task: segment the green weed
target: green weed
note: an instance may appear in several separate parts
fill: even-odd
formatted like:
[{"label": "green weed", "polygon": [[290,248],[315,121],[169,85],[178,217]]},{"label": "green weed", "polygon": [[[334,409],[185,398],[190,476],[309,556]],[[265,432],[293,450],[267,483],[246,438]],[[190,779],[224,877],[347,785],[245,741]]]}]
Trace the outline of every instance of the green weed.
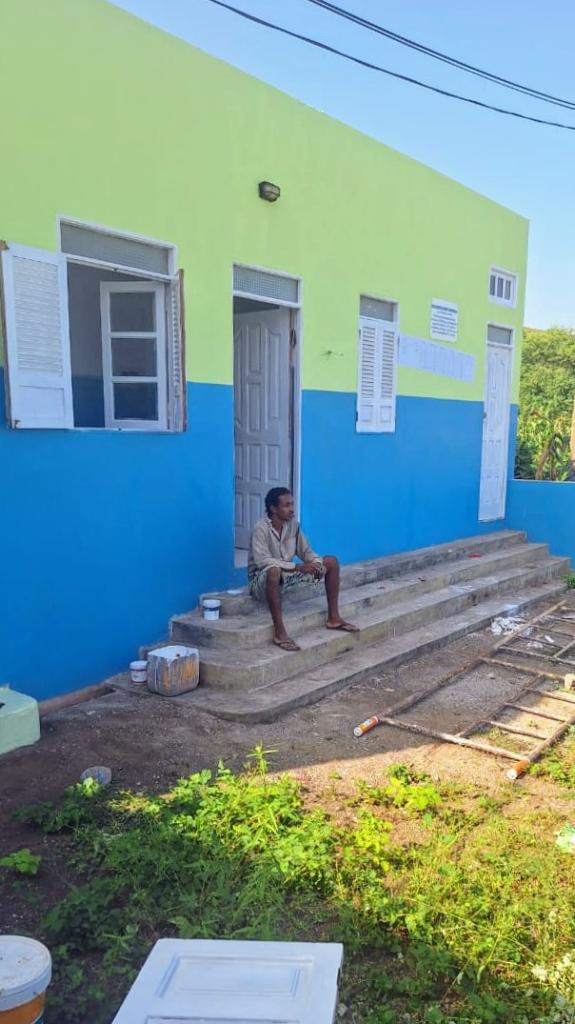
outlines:
[{"label": "green weed", "polygon": [[[67,789],[60,804],[26,809],[25,818],[62,844],[74,881],[64,898],[54,902],[44,917],[41,935],[54,954],[54,982],[49,991],[49,1013],[68,1024],[109,1021],[155,940],[161,936],[343,941],[346,959],[341,994],[354,1024],[551,1024],[572,1020],[564,1014],[575,1004],[575,970],[570,959],[575,948],[575,859],[559,854],[554,845],[555,818],[538,813],[517,822],[506,816],[501,804],[490,798],[461,803],[468,794],[453,787],[438,788],[429,778],[395,765],[381,788],[359,783],[353,823],[343,825],[321,810],[306,808],[298,783],[291,776],[269,777],[265,749],[258,747],[244,773],[234,774],[221,764],[214,775],[206,770],[183,779],[162,796],[81,785]],[[411,819],[419,838],[408,846],[394,843],[394,821]]]},{"label": "green weed", "polygon": [[410,771],[404,765],[393,765],[388,769],[389,783],[383,787],[373,787],[360,780],[357,784],[358,792],[363,799],[373,804],[378,804],[389,807],[403,808],[408,814],[418,814],[435,810],[441,804],[441,797],[436,787],[427,776]]},{"label": "green weed", "polygon": [[11,869],[20,875],[31,876],[35,876],[38,872],[42,858],[38,855],[32,854],[28,848],[23,848],[8,855],[0,859],[0,867]]}]

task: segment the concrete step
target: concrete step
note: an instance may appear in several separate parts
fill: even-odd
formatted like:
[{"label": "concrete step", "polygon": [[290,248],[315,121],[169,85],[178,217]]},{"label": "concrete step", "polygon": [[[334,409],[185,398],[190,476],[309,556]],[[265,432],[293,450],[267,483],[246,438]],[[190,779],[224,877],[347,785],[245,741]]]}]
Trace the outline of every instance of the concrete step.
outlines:
[{"label": "concrete step", "polygon": [[545,558],[531,567],[512,568],[466,582],[459,582],[428,593],[413,595],[386,608],[364,608],[354,617],[360,632],[353,634],[327,630],[323,627],[310,629],[298,638],[302,650],[294,652],[285,652],[270,644],[244,649],[238,648],[200,647],[200,679],[203,685],[247,690],[275,683],[294,675],[310,671],[350,651],[409,631],[431,622],[457,614],[494,595],[509,595],[515,601],[515,592],[530,586],[538,586],[558,577],[568,569],[568,559]]},{"label": "concrete step", "polygon": [[[238,693],[207,688],[169,699],[188,702],[199,709],[223,719],[253,723],[273,721],[294,708],[311,704],[343,688],[370,678],[439,648],[467,634],[485,628],[496,616],[505,614],[510,598],[498,594],[447,618],[420,626],[400,636],[392,637],[365,647],[358,647],[347,652],[345,656],[274,684]],[[565,589],[565,583],[556,580],[544,584],[517,589],[513,592],[513,604],[526,615],[539,602],[558,600]],[[382,694],[380,706],[374,707],[374,713],[384,714],[390,699]]]},{"label": "concrete step", "polygon": [[[443,561],[426,569],[424,577],[411,574],[348,588],[341,592],[340,613],[349,620],[353,620],[365,609],[383,609],[418,596],[488,575],[492,576],[508,569],[523,567],[533,568],[549,555],[546,544],[517,544],[483,553],[477,559],[466,556],[447,562]],[[205,622],[199,609],[172,618],[170,626],[170,637],[175,642],[204,647],[221,647],[240,649],[249,649],[272,642],[273,632],[269,612],[265,605],[259,604],[251,615],[228,615],[215,622]],[[311,587],[314,596],[303,603],[287,606],[285,617],[286,627],[291,637],[300,637],[304,631],[324,626],[326,614],[326,604],[323,584]]]},{"label": "concrete step", "polygon": [[[454,561],[473,553],[485,554],[525,542],[525,532],[505,530],[484,534],[374,559],[349,564],[342,567],[341,590],[395,577],[407,573],[417,573],[441,562]],[[206,593],[201,598],[216,598],[222,602],[221,617],[252,614],[257,607],[245,588]],[[295,604],[314,596],[312,587],[312,594],[296,591],[286,596],[286,601]]]}]

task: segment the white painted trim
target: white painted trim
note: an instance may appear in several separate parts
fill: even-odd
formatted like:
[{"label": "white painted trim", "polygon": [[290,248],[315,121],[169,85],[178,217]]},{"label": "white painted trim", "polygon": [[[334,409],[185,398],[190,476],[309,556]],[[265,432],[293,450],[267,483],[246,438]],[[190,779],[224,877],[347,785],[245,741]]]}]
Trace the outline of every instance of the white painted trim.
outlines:
[{"label": "white painted trim", "polygon": [[272,306],[278,306],[297,309],[300,308],[300,302],[291,302],[288,300],[283,300],[257,294],[233,290],[233,297],[244,298],[254,301],[266,303]]},{"label": "white painted trim", "polygon": [[149,271],[142,270],[141,268],[134,268],[121,264],[111,263],[87,257],[76,256],[66,253],[61,253],[68,263],[72,263],[76,265],[84,265],[97,268],[116,271],[117,272],[137,276],[143,280],[151,279],[166,283],[171,283],[174,279],[174,275],[164,275]]},{"label": "white painted trim", "polygon": [[[302,389],[301,385],[302,375],[303,335],[303,311],[301,306],[294,310],[294,327],[297,341],[294,368],[294,394],[292,398],[293,430],[291,441],[292,445],[292,479],[291,483],[297,519],[301,520],[301,447],[302,425]],[[300,284],[299,297],[301,303],[302,297]]]},{"label": "white painted trim", "polygon": [[[150,432],[167,431],[167,352],[165,328],[166,324],[165,307],[166,302],[165,287],[161,284],[144,281],[140,282],[106,282],[100,282],[102,350],[105,419],[105,427],[111,429],[132,430],[137,429]],[[156,331],[153,335],[148,332],[125,334],[111,331],[109,312],[109,295],[124,292],[140,292],[147,291],[154,293],[156,297]],[[112,370],[112,338],[117,337],[128,337],[156,338],[156,351],[157,375],[153,377],[114,377]],[[155,383],[157,387],[158,420],[125,419],[119,420],[114,418],[114,383],[150,383]]]},{"label": "white painted trim", "polygon": [[[177,247],[174,243],[153,238],[130,231],[87,221],[57,213],[56,218],[57,250],[61,252],[61,227],[63,223],[76,227],[82,227],[99,233],[112,235],[167,250],[169,255],[169,276],[174,276],[177,270],[178,262],[177,258],[178,254]],[[69,254],[65,253],[68,259]],[[141,268],[138,273],[142,273]]]},{"label": "white painted trim", "polygon": [[[240,297],[258,301],[266,302],[272,305],[285,306],[293,308],[300,308],[302,303],[302,290],[303,282],[300,276],[258,265],[250,264],[239,261],[232,261],[232,293],[233,297]],[[236,267],[263,273],[295,281],[297,285],[298,299],[294,302],[287,300],[276,299],[272,297],[251,293],[241,291],[234,288],[234,270]]]},{"label": "white painted trim", "polygon": [[[271,306],[284,306],[294,310],[294,326],[297,340],[294,370],[294,394],[292,398],[292,415],[293,419],[291,443],[292,449],[292,479],[291,484],[297,520],[301,520],[301,478],[302,394],[303,328],[303,279],[299,276],[272,270],[268,268],[234,261],[231,270],[232,302],[232,320],[231,324],[232,340],[232,360],[233,355],[234,320],[233,297],[247,298]],[[298,298],[297,304],[268,297],[241,292],[234,289],[234,267],[241,267],[288,278],[297,282]],[[232,505],[231,529],[232,533],[232,549],[234,553],[234,568],[238,568],[236,557],[235,537],[234,514],[234,506]],[[235,496],[235,475],[233,481],[233,492]],[[231,389],[235,388],[235,380],[233,380]]]},{"label": "white painted trim", "polygon": [[[488,296],[488,301],[492,304],[515,309],[517,305],[517,299],[519,275],[515,272],[491,264],[488,275],[488,288],[487,292]],[[504,276],[512,279],[512,302],[496,296],[492,296],[490,292],[490,279],[492,275]]]}]

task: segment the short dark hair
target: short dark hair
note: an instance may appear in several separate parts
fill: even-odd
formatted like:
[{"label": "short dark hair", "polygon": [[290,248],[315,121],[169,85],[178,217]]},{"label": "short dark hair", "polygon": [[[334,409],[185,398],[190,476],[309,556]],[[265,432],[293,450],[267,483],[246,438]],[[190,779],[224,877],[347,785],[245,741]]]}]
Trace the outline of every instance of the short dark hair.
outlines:
[{"label": "short dark hair", "polygon": [[267,492],[265,499],[265,503],[266,511],[269,517],[272,508],[277,508],[279,504],[279,501],[282,496],[292,494],[288,487],[274,487]]}]

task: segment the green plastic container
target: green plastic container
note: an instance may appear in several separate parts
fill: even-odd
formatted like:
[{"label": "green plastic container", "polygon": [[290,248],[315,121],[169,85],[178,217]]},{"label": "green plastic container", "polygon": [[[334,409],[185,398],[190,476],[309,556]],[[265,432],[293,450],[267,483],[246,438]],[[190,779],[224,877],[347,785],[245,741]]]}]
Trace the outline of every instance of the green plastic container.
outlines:
[{"label": "green plastic container", "polygon": [[30,745],[38,741],[40,737],[40,726],[38,704],[34,698],[10,689],[9,685],[0,685],[0,755],[24,746]]}]

